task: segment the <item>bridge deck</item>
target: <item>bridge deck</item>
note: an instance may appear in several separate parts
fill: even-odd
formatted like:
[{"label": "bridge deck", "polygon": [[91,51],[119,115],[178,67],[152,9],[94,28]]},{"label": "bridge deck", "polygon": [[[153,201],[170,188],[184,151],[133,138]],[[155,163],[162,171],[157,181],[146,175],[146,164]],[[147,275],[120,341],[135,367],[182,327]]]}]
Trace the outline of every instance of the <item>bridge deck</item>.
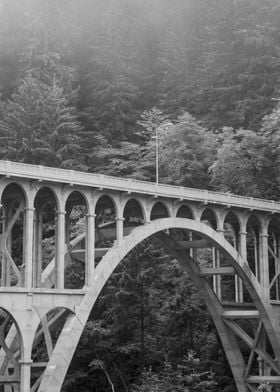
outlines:
[{"label": "bridge deck", "polygon": [[222,205],[269,212],[274,213],[280,213],[280,202],[236,195],[229,193],[224,193],[198,189],[162,184],[157,184],[149,182],[126,178],[121,178],[99,174],[60,169],[51,167],[40,166],[21,163],[8,161],[0,161],[0,174],[9,177],[35,179],[39,181],[45,181],[53,183],[59,183],[112,190],[117,190],[132,193],[151,195],[152,196],[195,201],[201,202],[206,204],[213,203]]}]

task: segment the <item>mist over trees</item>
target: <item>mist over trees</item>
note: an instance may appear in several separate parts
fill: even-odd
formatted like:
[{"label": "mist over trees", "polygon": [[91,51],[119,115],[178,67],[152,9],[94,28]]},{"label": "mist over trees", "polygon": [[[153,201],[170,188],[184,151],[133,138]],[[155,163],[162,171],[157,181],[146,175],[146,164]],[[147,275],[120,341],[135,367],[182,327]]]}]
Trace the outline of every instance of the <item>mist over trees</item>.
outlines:
[{"label": "mist over trees", "polygon": [[[1,158],[105,173],[154,180],[152,133],[147,140],[141,121],[141,114],[156,107],[171,124],[169,131],[179,143],[188,143],[187,151],[175,151],[175,144],[167,151],[165,134],[159,140],[162,150],[160,155],[161,181],[197,187],[210,187],[244,194],[274,198],[278,198],[278,174],[270,171],[279,154],[277,146],[277,123],[280,60],[279,3],[272,0],[199,0],[177,1],[157,0],[109,0],[105,2],[98,0],[65,1],[49,0],[1,0],[0,13],[0,118]],[[248,159],[241,152],[249,138],[252,155],[257,149],[259,160],[250,164],[246,174],[240,169],[248,164]],[[203,139],[200,154],[187,129],[190,124],[195,134],[200,134]],[[223,168],[223,156],[232,145],[231,161]],[[255,184],[255,179],[264,171],[269,176],[264,184]],[[173,171],[168,162],[172,155],[176,154],[176,167]],[[211,153],[202,150],[208,144],[211,139]],[[254,186],[242,186],[246,181],[254,181]],[[146,161],[146,168],[139,168],[138,162]],[[237,175],[236,181],[229,173],[236,170]],[[268,132],[273,126],[276,131]],[[234,155],[236,147],[239,153]]]},{"label": "mist over trees", "polygon": [[[278,102],[280,85],[280,2],[274,0],[0,0],[0,159],[5,159],[155,181],[155,130],[159,135],[159,168],[160,182],[185,186],[210,189],[278,200],[280,195],[280,107]],[[226,392],[235,391],[217,336],[200,297],[175,261],[165,258],[159,247],[152,242],[137,250],[139,259],[127,261],[113,277],[101,297],[88,324],[65,384],[65,391],[110,391],[106,371],[118,391],[167,391],[171,379],[178,391],[197,390],[191,385],[182,390],[178,366],[188,366],[190,349],[202,360],[196,369],[199,374],[214,368],[216,390]],[[214,384],[210,384],[200,389],[212,392]]]}]

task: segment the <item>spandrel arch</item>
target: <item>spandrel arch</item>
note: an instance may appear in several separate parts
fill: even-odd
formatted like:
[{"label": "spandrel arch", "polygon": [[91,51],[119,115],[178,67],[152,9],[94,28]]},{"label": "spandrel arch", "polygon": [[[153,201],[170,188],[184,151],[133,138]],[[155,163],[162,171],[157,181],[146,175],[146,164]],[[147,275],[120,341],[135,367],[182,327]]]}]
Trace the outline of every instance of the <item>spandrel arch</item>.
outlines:
[{"label": "spandrel arch", "polygon": [[[34,243],[33,266],[33,287],[40,287],[42,282],[42,276],[43,272],[54,259],[55,261],[55,266],[57,261],[57,244],[58,240],[57,225],[57,220],[58,202],[56,193],[49,187],[43,186],[37,192],[34,199],[35,216],[34,231]],[[57,286],[57,282],[55,279],[53,286]]]},{"label": "spandrel arch", "polygon": [[140,201],[134,198],[130,198],[126,203],[124,207],[123,214],[124,223],[124,227],[133,227],[138,226],[144,224],[145,216],[145,214],[143,206]]},{"label": "spandrel arch", "polygon": [[158,219],[165,218],[170,216],[170,212],[168,208],[164,202],[158,201],[159,202],[155,202],[151,210],[150,219],[152,221]]},{"label": "spandrel arch", "polygon": [[192,210],[188,205],[184,204],[178,208],[178,209],[176,213],[176,217],[192,219],[194,219],[194,214]]},{"label": "spandrel arch", "polygon": [[[85,251],[88,238],[86,226],[87,224],[86,219],[87,221],[88,208],[87,201],[83,194],[77,191],[73,191],[68,197],[65,204],[65,236],[66,250],[64,264],[65,262],[65,288],[82,288],[85,284],[85,279],[86,263],[88,262]],[[77,242],[77,238],[81,238],[81,240]]]},{"label": "spandrel arch", "polygon": [[25,266],[24,243],[25,215],[26,206],[28,202],[24,188],[16,183],[10,182],[4,189],[1,196],[1,240],[1,286],[24,286],[24,270]]}]

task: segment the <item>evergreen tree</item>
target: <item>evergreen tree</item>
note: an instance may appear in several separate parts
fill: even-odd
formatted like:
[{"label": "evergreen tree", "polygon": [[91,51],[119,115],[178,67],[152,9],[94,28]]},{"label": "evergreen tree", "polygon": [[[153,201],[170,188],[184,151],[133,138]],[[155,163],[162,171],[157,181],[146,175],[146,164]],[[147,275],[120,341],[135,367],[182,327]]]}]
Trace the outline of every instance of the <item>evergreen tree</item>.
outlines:
[{"label": "evergreen tree", "polygon": [[279,149],[275,140],[259,135],[252,131],[244,130],[235,131],[231,129],[225,129],[221,135],[221,143],[218,152],[217,159],[210,168],[212,177],[212,183],[218,190],[231,192],[249,196],[277,199],[279,194],[278,173],[278,165],[276,164],[279,160]]},{"label": "evergreen tree", "polygon": [[0,124],[0,131],[2,143],[4,147],[1,151],[2,158],[36,164],[40,163],[47,165],[61,167],[75,167],[79,158],[77,154],[79,150],[77,134],[81,127],[77,120],[74,107],[69,106],[67,99],[61,87],[57,84],[55,78],[50,86],[39,81],[31,76],[28,76],[22,80],[16,92],[12,95],[12,99],[7,102],[4,106],[5,109]]},{"label": "evergreen tree", "polygon": [[[91,143],[91,134],[99,133],[109,140],[110,144],[131,139],[137,118],[137,110],[140,94],[138,81],[141,76],[138,64],[137,51],[141,38],[139,34],[139,19],[136,14],[134,8],[130,6],[129,2],[111,1],[104,7],[100,1],[96,0],[95,5],[98,11],[91,20],[91,35],[86,37],[89,41],[88,46],[87,61],[83,61],[83,69],[82,86],[85,93],[81,97],[84,107],[82,113],[88,131],[87,136],[87,143]],[[94,147],[95,138],[89,148]]]},{"label": "evergreen tree", "polygon": [[192,75],[193,94],[191,99],[194,103],[192,112],[199,117],[203,117],[210,126],[216,127],[223,126],[241,127],[257,130],[262,118],[271,107],[271,97],[278,95],[279,83],[278,77],[280,64],[278,49],[280,44],[278,27],[280,6],[278,2],[251,0],[240,1],[222,0],[215,0],[210,3],[203,1],[197,3],[202,15],[200,22],[201,32],[197,38],[203,41],[202,49],[198,58],[196,70]]}]

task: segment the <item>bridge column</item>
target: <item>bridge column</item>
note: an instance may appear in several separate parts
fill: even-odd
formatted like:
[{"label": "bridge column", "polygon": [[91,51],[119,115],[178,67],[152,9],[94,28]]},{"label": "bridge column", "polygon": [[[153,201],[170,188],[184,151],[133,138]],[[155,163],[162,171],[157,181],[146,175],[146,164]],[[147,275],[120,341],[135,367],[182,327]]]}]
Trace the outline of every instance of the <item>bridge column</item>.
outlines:
[{"label": "bridge column", "polygon": [[93,285],[93,275],[95,267],[95,220],[96,214],[94,214],[90,213],[86,215],[86,252],[85,279],[85,283],[88,287]]},{"label": "bridge column", "polygon": [[34,287],[40,287],[41,282],[42,264],[42,226],[43,224],[42,209],[38,210],[40,211],[36,211],[34,223],[34,246],[33,251],[34,249],[33,268],[33,283]]},{"label": "bridge column", "polygon": [[269,285],[270,287],[269,278],[269,270],[268,249],[268,236],[267,227],[262,226],[262,229],[260,235],[260,261],[259,265],[260,277],[260,281],[265,297],[266,300],[270,299],[269,298],[270,292]]},{"label": "bridge column", "polygon": [[[222,296],[221,279],[221,275],[215,275],[213,278],[213,288],[215,293],[220,301],[222,300]],[[213,249],[213,268],[220,268],[220,253],[218,249],[214,248]],[[216,231],[223,236],[224,236],[224,229],[220,227]]]},{"label": "bridge column", "polygon": [[25,211],[25,226],[24,241],[25,239],[24,248],[24,256],[25,270],[24,286],[28,288],[32,287],[33,262],[33,242],[34,220],[34,213],[35,209],[33,208],[26,208]]},{"label": "bridge column", "polygon": [[123,217],[117,217],[116,220],[116,242],[118,246],[120,245],[123,239],[123,229],[124,223],[123,225],[124,219]]},{"label": "bridge column", "polygon": [[[3,286],[7,286],[7,287],[11,286],[11,268],[8,260],[6,255],[2,255],[4,268],[3,271],[2,277],[4,282]],[[9,224],[12,218],[12,211],[10,207],[6,209],[5,221],[4,228],[5,233],[7,231]],[[12,244],[12,234],[10,231],[7,236],[6,241],[6,245],[9,253],[11,254]]]},{"label": "bridge column", "polygon": [[30,392],[31,382],[31,366],[33,362],[31,359],[23,359],[25,360],[20,360],[21,372],[21,376],[20,381],[21,379],[20,388],[20,392]]},{"label": "bridge column", "polygon": [[56,231],[56,286],[59,290],[64,288],[64,269],[65,247],[65,211],[59,211],[55,214],[57,214]]},{"label": "bridge column", "polygon": [[[243,226],[239,232],[239,241],[238,250],[243,259],[247,260],[247,237],[246,224],[244,228]],[[236,277],[236,302],[243,302],[244,300],[244,293],[242,280],[238,277]]]}]

